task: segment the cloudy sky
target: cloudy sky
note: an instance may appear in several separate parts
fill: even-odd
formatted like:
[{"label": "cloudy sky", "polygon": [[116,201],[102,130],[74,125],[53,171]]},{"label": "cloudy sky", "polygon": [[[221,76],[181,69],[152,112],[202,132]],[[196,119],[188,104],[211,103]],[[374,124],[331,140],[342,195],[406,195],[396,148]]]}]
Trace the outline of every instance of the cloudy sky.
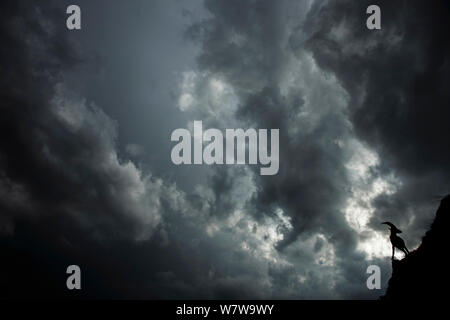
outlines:
[{"label": "cloudy sky", "polygon": [[[70,31],[66,28],[66,8],[75,1],[4,1],[0,3],[0,278],[1,297],[174,298],[335,299],[372,299],[382,295],[391,272],[388,230],[381,222],[390,220],[400,228],[409,249],[416,248],[433,219],[440,198],[450,191],[450,90],[450,51],[448,37],[450,10],[449,1],[375,1],[381,8],[382,30],[366,29],[366,8],[374,1],[254,0],[76,1],[82,12],[82,30]],[[178,128],[192,128],[193,120],[202,120],[204,128],[280,128],[280,168],[277,175],[261,176],[255,165],[174,165],[171,160],[171,132]],[[66,288],[66,268],[73,263],[82,269],[82,291],[70,293]],[[381,266],[383,290],[368,290],[366,268],[373,263]]]}]

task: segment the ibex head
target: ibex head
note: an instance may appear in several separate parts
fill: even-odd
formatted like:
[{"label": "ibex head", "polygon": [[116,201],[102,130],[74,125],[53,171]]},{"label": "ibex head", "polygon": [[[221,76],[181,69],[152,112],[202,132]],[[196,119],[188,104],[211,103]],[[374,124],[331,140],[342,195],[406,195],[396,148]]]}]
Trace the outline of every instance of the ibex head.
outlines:
[{"label": "ibex head", "polygon": [[402,233],[402,231],[395,226],[395,225],[390,222],[384,222],[381,224],[385,224],[389,226],[391,231],[391,232],[396,233]]}]

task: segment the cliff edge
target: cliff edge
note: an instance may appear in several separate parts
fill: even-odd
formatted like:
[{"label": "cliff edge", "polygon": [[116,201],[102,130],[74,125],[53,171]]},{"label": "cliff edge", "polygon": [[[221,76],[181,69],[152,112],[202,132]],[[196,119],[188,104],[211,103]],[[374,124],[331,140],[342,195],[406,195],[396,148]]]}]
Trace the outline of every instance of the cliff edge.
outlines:
[{"label": "cliff edge", "polygon": [[450,235],[449,214],[450,216],[450,194],[442,199],[434,220],[430,228],[426,233],[419,248],[412,252],[402,260],[392,260],[392,275],[388,283],[388,287],[385,295],[380,298],[383,300],[401,300],[405,299],[412,300],[438,300],[444,298],[444,291],[448,288],[449,282],[447,253],[446,246],[448,242],[447,231]]}]

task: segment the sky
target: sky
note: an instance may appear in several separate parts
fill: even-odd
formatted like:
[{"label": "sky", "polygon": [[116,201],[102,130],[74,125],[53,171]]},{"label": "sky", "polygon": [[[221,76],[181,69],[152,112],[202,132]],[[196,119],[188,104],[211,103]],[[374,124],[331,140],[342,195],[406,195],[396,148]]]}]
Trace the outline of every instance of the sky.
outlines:
[{"label": "sky", "polygon": [[[76,1],[82,11],[81,30],[66,29],[66,8],[75,1],[31,1],[19,0],[0,3],[0,282],[2,297],[29,298],[46,297],[144,299],[374,299],[383,294],[391,273],[389,233],[384,221],[395,223],[410,250],[416,248],[433,220],[439,201],[450,189],[450,118],[449,1],[376,1],[381,10],[381,30],[368,30],[366,9],[374,1],[258,0]],[[259,165],[174,165],[171,160],[171,133],[178,128],[191,128],[195,120],[202,120],[204,128],[280,128],[279,173],[268,176],[259,175]],[[66,268],[73,263],[82,269],[82,290],[75,292],[66,290]],[[382,290],[368,290],[366,269],[374,264],[381,268]]]}]

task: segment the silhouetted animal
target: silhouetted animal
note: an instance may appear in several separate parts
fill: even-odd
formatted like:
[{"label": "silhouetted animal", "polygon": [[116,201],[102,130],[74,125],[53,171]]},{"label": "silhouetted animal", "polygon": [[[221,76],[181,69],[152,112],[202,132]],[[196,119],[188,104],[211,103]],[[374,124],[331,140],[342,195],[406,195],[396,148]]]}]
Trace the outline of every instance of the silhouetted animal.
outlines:
[{"label": "silhouetted animal", "polygon": [[389,222],[384,222],[381,224],[387,224],[390,228],[390,241],[392,245],[392,259],[394,259],[395,248],[399,249],[407,255],[409,254],[409,250],[406,247],[404,240],[398,236],[397,235],[398,233],[402,233],[402,231],[400,230],[391,223]]}]

